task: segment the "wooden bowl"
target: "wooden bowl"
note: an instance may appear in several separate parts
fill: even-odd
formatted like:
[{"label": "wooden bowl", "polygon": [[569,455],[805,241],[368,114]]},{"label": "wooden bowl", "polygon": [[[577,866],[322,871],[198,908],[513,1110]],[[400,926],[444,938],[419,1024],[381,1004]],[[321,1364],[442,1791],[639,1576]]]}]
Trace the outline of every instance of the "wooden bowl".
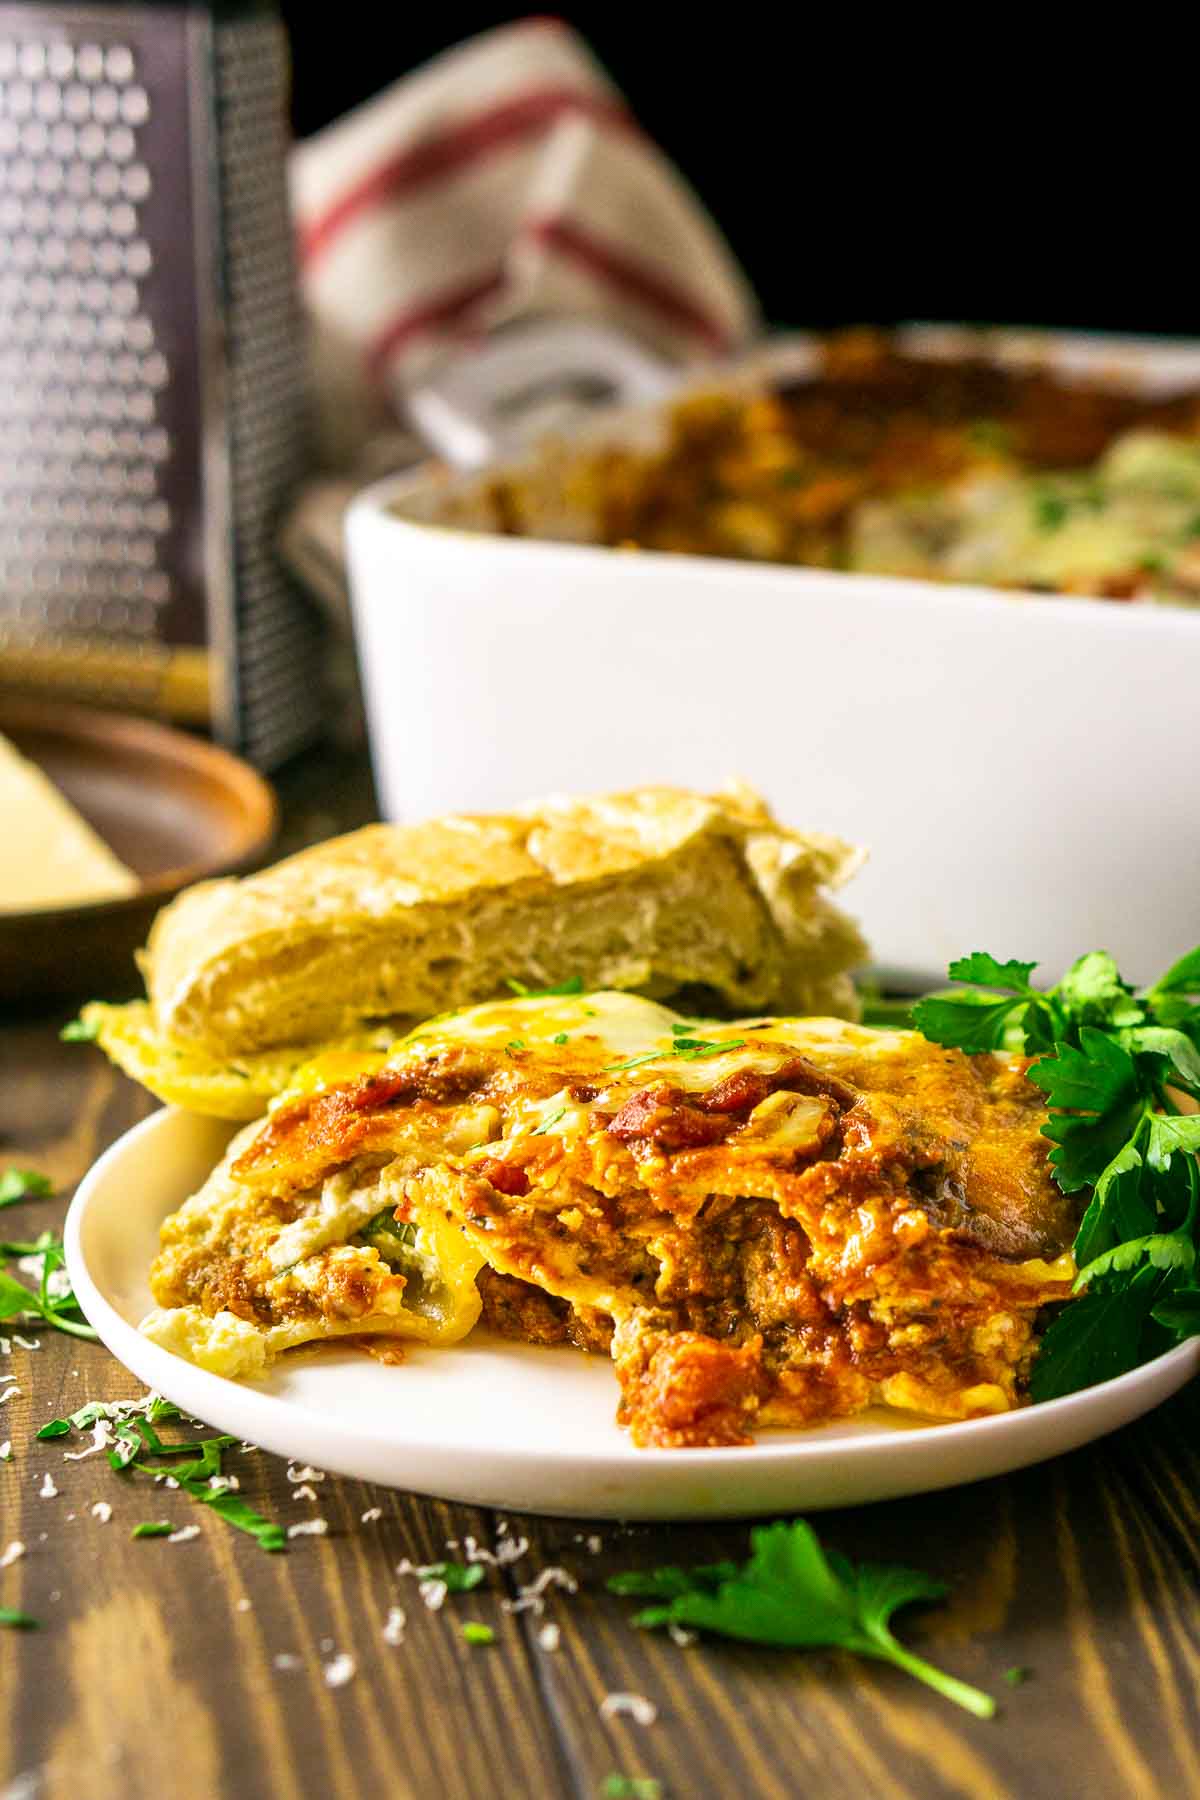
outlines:
[{"label": "wooden bowl", "polygon": [[279,822],[273,789],[247,764],[204,740],[142,719],[59,704],[0,699],[0,730],[28,758],[39,765],[142,883],[138,892],[127,897],[67,907],[0,914],[0,999],[7,1002],[59,997],[119,997],[136,990],[139,980],[133,957],[159,907],[180,889],[200,879],[248,868],[264,859]]}]

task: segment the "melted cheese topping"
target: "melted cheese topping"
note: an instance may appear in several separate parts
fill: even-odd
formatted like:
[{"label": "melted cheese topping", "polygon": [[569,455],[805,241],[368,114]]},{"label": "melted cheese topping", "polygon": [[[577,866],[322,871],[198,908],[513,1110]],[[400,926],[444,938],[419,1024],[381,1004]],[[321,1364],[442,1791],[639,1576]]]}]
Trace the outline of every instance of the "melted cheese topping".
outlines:
[{"label": "melted cheese topping", "polygon": [[[370,1332],[451,1342],[480,1316],[480,1272],[503,1282],[502,1304],[543,1339],[563,1313],[536,1313],[534,1299],[570,1309],[586,1336],[613,1345],[635,1433],[648,1442],[738,1442],[736,1421],[759,1407],[764,1423],[832,1416],[880,1401],[950,1418],[1011,1406],[1030,1358],[1036,1309],[1070,1294],[1072,1224],[1047,1171],[1042,1105],[1018,1058],[945,1051],[910,1032],[872,1030],[832,1018],[699,1021],[628,993],[516,997],[429,1021],[385,1052],[317,1058],[263,1122],[243,1132],[208,1185],[166,1224],[152,1285],[161,1304],[144,1329],[204,1365],[252,1374],[295,1343]],[[696,1404],[704,1422],[679,1424],[680,1395],[719,1390],[734,1398]]]}]

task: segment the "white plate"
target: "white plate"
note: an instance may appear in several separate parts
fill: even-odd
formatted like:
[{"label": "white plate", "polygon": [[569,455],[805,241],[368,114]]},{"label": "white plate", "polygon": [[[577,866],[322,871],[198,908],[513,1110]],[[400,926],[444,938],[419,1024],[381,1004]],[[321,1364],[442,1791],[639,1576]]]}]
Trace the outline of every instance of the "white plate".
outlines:
[{"label": "white plate", "polygon": [[1134,1419],[1169,1397],[1200,1368],[1200,1341],[1192,1340],[1131,1374],[1058,1401],[982,1421],[915,1427],[884,1415],[810,1430],[765,1432],[754,1448],[638,1452],[613,1422],[618,1389],[607,1359],[510,1343],[478,1333],[456,1348],[428,1350],[412,1345],[402,1366],[386,1366],[359,1354],[331,1352],[285,1358],[268,1380],[242,1385],[203,1371],[140,1336],[135,1326],[151,1304],[146,1278],[161,1221],[201,1184],[229,1140],[230,1127],[168,1109],[134,1127],[101,1157],[78,1189],[65,1226],[66,1261],[82,1307],[109,1349],[139,1378],[198,1418],[286,1456],[347,1475],[479,1505],[573,1516],[661,1519],[739,1516],[840,1506],[935,1490],[1003,1473],[1073,1449]]}]

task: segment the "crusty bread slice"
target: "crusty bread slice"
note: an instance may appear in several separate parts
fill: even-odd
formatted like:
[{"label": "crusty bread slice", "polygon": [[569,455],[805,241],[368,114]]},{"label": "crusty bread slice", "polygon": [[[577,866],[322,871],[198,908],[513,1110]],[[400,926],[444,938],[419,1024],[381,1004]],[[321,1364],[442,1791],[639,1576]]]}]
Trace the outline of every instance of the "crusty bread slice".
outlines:
[{"label": "crusty bread slice", "polygon": [[158,916],[142,961],[156,1026],[162,1033],[221,1057],[347,1035],[378,1019],[417,1019],[506,992],[510,981],[537,988],[580,977],[586,987],[635,989],[653,995],[700,988],[739,1012],[777,1005],[791,1012],[849,1012],[855,1003],[847,971],[867,954],[856,928],[825,896],[858,866],[862,854],[833,837],[792,832],[778,825],[756,793],[741,786],[711,797],[666,787],[600,797],[550,800],[513,815],[449,817],[417,826],[378,825],[320,845],[250,878],[206,883],[185,892]]}]

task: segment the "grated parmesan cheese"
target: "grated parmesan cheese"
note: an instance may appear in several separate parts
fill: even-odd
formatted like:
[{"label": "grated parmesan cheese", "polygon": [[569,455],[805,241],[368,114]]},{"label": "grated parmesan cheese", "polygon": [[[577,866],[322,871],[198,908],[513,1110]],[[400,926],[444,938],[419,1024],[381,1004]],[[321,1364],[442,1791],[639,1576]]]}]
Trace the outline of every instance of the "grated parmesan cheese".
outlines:
[{"label": "grated parmesan cheese", "polygon": [[200,1529],[198,1525],[193,1524],[181,1528],[171,1533],[166,1540],[169,1544],[188,1542],[200,1536]]},{"label": "grated parmesan cheese", "polygon": [[338,1688],[347,1684],[356,1673],[356,1665],[352,1656],[344,1652],[324,1666],[323,1673],[326,1685],[332,1688]]},{"label": "grated parmesan cheese", "polygon": [[5,1568],[14,1563],[26,1553],[26,1548],[23,1542],[14,1539],[0,1555],[0,1569]]},{"label": "grated parmesan cheese", "polygon": [[530,1610],[539,1615],[545,1610],[545,1594],[549,1588],[556,1586],[571,1594],[578,1592],[578,1581],[561,1565],[550,1565],[543,1569],[532,1583],[517,1587],[517,1599],[501,1602],[502,1609],[514,1613]]},{"label": "grated parmesan cheese", "polygon": [[385,1642],[392,1646],[397,1646],[403,1643],[407,1618],[403,1609],[398,1606],[392,1606],[389,1610],[382,1632]]},{"label": "grated parmesan cheese", "polygon": [[90,1513],[102,1523],[110,1522],[113,1513],[113,1509],[110,1503],[102,1500],[93,1504]]},{"label": "grated parmesan cheese", "polygon": [[367,1509],[361,1516],[361,1523],[367,1524],[376,1522],[382,1518],[382,1509],[378,1506]]},{"label": "grated parmesan cheese", "polygon": [[58,1497],[59,1491],[48,1471],[43,1478],[42,1485],[39,1491],[39,1498],[48,1499]]},{"label": "grated parmesan cheese", "polygon": [[91,1447],[79,1452],[63,1452],[64,1460],[82,1460],[109,1448],[114,1440],[111,1426],[106,1419],[98,1419],[92,1429],[92,1442]]},{"label": "grated parmesan cheese", "polygon": [[324,1536],[328,1531],[328,1522],[323,1518],[315,1518],[291,1524],[287,1529],[287,1534],[290,1539],[301,1536]]},{"label": "grated parmesan cheese", "polygon": [[600,1715],[607,1720],[617,1716],[628,1716],[641,1726],[653,1725],[658,1716],[657,1706],[645,1696],[629,1692],[613,1692],[606,1695],[600,1706]]}]

